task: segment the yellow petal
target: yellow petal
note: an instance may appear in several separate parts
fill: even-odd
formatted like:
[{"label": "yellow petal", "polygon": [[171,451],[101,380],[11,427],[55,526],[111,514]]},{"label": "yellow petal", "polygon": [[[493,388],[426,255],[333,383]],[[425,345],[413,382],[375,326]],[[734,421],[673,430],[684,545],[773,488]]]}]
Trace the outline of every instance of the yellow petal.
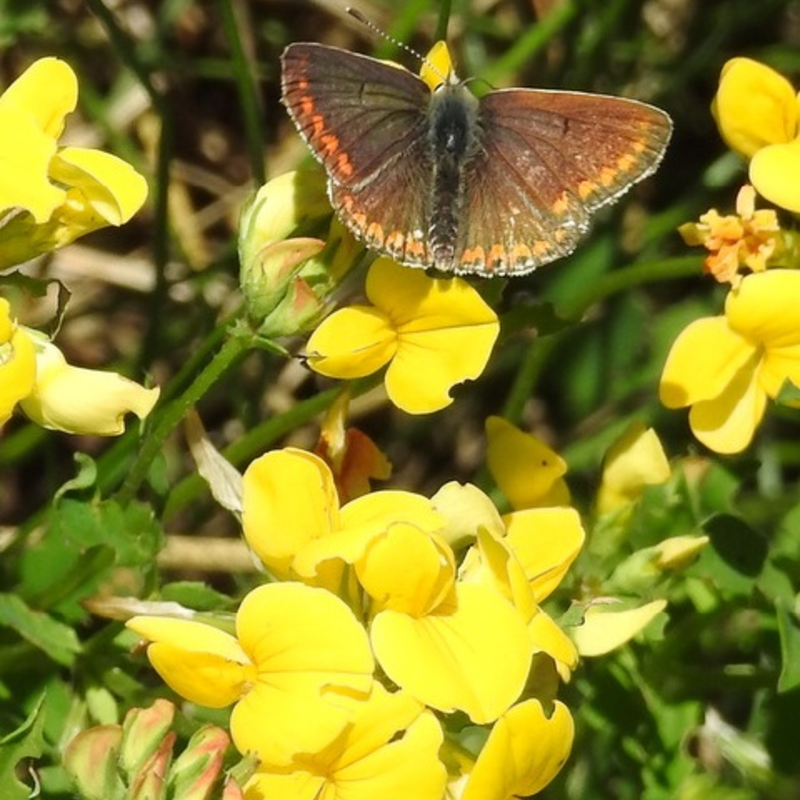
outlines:
[{"label": "yellow petal", "polygon": [[65,117],[76,108],[78,93],[78,86],[75,74],[66,62],[52,57],[47,57],[34,62],[19,78],[7,88],[0,99],[0,109],[13,108],[26,113],[34,120],[39,130],[49,138],[55,140],[59,138],[63,130]]},{"label": "yellow petal", "polygon": [[786,348],[800,345],[800,327],[797,323],[797,309],[800,302],[800,271],[785,269],[772,269],[765,272],[746,276],[735,290],[730,291],[726,299],[725,314],[732,329],[771,350],[775,348]]},{"label": "yellow petal", "polygon": [[56,151],[56,140],[41,132],[33,118],[12,107],[3,106],[0,102],[0,167],[3,177],[0,187],[0,210],[19,208],[29,211],[37,223],[44,223],[65,200],[66,192],[51,183],[48,176],[48,168],[51,160]]},{"label": "yellow petal", "polygon": [[435,512],[429,500],[423,496],[408,492],[390,490],[371,493],[348,503],[341,510],[338,530],[309,542],[298,554],[293,567],[302,577],[310,577],[316,574],[321,563],[333,559],[339,559],[348,564],[353,564],[362,558],[367,547],[378,537],[384,534],[396,523],[406,522],[425,534],[439,531],[444,523],[440,515]]},{"label": "yellow petal", "polygon": [[556,588],[579,553],[585,539],[585,534],[578,513],[573,508],[553,508],[549,509],[528,509],[507,515],[503,518],[507,529],[506,541],[520,561],[531,584],[536,601],[540,602]]},{"label": "yellow petal", "polygon": [[285,578],[296,555],[313,540],[327,535],[338,526],[338,499],[332,474],[324,461],[311,453],[293,448],[269,452],[252,462],[243,476],[243,525],[245,539],[266,566],[276,574]]},{"label": "yellow petal", "polygon": [[127,627],[153,643],[148,648],[148,656],[154,668],[171,688],[186,699],[208,707],[222,708],[238,700],[246,690],[254,675],[251,662],[235,638],[221,630],[196,621],[159,617],[135,616],[126,623]]},{"label": "yellow petal", "polygon": [[10,316],[10,307],[7,300],[0,297],[0,425],[7,421],[18,402],[29,395],[34,386],[36,374],[36,352],[34,344],[23,328],[17,327]]},{"label": "yellow petal", "polygon": [[149,645],[147,653],[152,666],[173,690],[191,702],[211,708],[222,708],[239,700],[248,690],[254,676],[252,665],[236,662],[214,653],[188,652],[182,648],[163,642]]},{"label": "yellow petal", "polygon": [[574,670],[578,663],[578,651],[572,640],[547,613],[540,609],[533,617],[528,624],[529,631],[534,647],[534,652],[544,652],[555,660],[566,666],[570,670]]},{"label": "yellow petal", "polygon": [[116,373],[85,369],[69,365],[59,350],[52,343],[39,344],[37,355],[37,375],[33,392],[19,404],[27,416],[42,427],[68,432],[101,436],[121,435],[125,430],[124,416],[131,411],[142,420],[150,413],[159,396],[159,388],[148,389]]},{"label": "yellow petal", "polygon": [[765,412],[767,397],[759,382],[755,364],[745,367],[733,378],[720,396],[712,400],[697,403],[692,408],[689,415],[689,422],[695,436],[705,445],[716,452],[724,454],[731,454],[740,452],[748,446]]},{"label": "yellow petal", "polygon": [[574,725],[567,707],[556,700],[551,716],[546,717],[539,700],[531,699],[513,707],[497,721],[482,749],[468,780],[461,800],[509,800],[538,793],[556,776],[569,756],[574,738]]},{"label": "yellow petal", "polygon": [[673,344],[663,370],[659,389],[661,402],[669,408],[680,408],[720,396],[743,367],[752,361],[756,351],[754,343],[733,329],[724,316],[697,319],[681,332]]},{"label": "yellow petal", "polygon": [[717,93],[712,109],[722,136],[728,146],[749,158],[766,145],[792,141],[797,133],[798,117],[796,96],[793,88],[787,79],[765,65],[747,58],[734,58],[727,62],[723,68]]},{"label": "yellow petal", "polygon": [[426,705],[444,712],[462,710],[477,724],[493,721],[516,700],[523,688],[529,669],[532,649],[523,619],[504,597],[487,586],[467,584],[457,586],[457,605],[447,613],[439,612],[419,618],[389,610],[379,613],[372,622],[371,638],[376,657],[390,679]]},{"label": "yellow petal", "polygon": [[[327,747],[343,734],[353,717],[352,711],[346,707],[348,703],[332,704],[305,685],[290,687],[272,686],[260,681],[236,704],[231,714],[230,723],[231,738],[239,752],[255,754],[259,760],[279,768],[286,768],[301,754],[315,753]],[[352,699],[349,704],[356,705]]]},{"label": "yellow petal", "polygon": [[599,513],[607,513],[635,501],[640,497],[646,486],[665,483],[670,478],[670,467],[659,438],[652,428],[647,428],[641,423],[634,421],[612,445],[606,454],[601,484],[598,495],[597,505]]},{"label": "yellow petal", "polygon": [[454,480],[441,487],[431,499],[434,508],[443,516],[446,526],[443,532],[444,537],[448,542],[454,548],[474,540],[482,527],[496,537],[504,536],[505,528],[500,515],[489,497],[477,487],[472,484],[460,484]]},{"label": "yellow petal", "polygon": [[761,149],[753,155],[749,170],[749,178],[758,193],[771,203],[793,212],[800,212],[800,189],[797,184],[800,179],[800,141],[794,140],[787,143],[770,145]]},{"label": "yellow petal", "polygon": [[86,202],[102,219],[97,228],[107,224],[119,226],[128,221],[141,207],[147,196],[148,188],[145,179],[129,164],[116,156],[97,150],[71,147],[61,149],[50,164],[50,175],[58,183],[78,189]]},{"label": "yellow petal", "polygon": [[515,510],[546,505],[568,505],[569,494],[565,483],[560,480],[567,471],[566,462],[540,439],[523,431],[500,417],[493,416],[486,419],[487,447],[487,465],[498,486]]},{"label": "yellow petal", "polygon": [[657,600],[637,608],[620,611],[610,611],[605,607],[595,605],[586,610],[583,624],[571,630],[573,640],[581,656],[588,657],[602,655],[623,645],[639,633],[660,613],[666,608],[667,600]]},{"label": "yellow petal", "polygon": [[374,599],[378,609],[386,608],[416,617],[421,617],[440,606],[444,598],[452,592],[455,576],[454,556],[448,545],[442,539],[407,522],[397,522],[388,527],[385,533],[371,541],[363,557],[356,565],[358,578],[365,591]]},{"label": "yellow petal", "polygon": [[396,406],[410,414],[432,413],[448,406],[454,401],[449,390],[455,385],[480,376],[487,363],[499,331],[498,322],[465,322],[461,327],[413,332],[401,332],[395,357],[390,364],[385,378],[387,393]]},{"label": "yellow petal", "polygon": [[289,582],[266,585],[256,588],[245,597],[237,615],[237,635],[243,649],[257,667],[260,681],[283,691],[291,691],[294,684],[299,687],[314,686],[319,693],[330,695],[344,691],[352,693],[368,692],[372,683],[373,661],[366,632],[343,601],[326,590]]},{"label": "yellow petal", "polygon": [[320,374],[341,379],[352,379],[367,376],[381,369],[395,354],[397,345],[396,334],[380,310],[364,306],[351,306],[337,311],[322,322],[309,339],[307,349],[309,366]]}]

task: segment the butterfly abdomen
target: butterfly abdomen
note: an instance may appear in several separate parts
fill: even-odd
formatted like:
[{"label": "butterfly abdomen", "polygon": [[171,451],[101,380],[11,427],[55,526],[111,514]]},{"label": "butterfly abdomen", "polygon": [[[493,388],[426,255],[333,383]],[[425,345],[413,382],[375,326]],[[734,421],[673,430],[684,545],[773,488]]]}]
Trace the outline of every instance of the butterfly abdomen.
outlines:
[{"label": "butterfly abdomen", "polygon": [[455,251],[465,192],[465,168],[476,155],[479,149],[478,135],[478,101],[463,84],[444,84],[436,90],[431,100],[428,135],[433,173],[430,188],[430,215],[428,233],[430,252],[433,258],[433,266],[442,270],[453,270],[456,256]]}]

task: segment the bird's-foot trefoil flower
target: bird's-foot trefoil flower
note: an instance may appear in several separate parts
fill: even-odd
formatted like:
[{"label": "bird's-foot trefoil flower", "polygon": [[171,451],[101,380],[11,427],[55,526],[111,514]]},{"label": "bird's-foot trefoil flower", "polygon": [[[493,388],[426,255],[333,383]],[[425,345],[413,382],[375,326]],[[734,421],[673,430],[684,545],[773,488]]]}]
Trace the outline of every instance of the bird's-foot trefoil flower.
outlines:
[{"label": "bird's-foot trefoil flower", "polygon": [[124,415],[131,412],[143,419],[150,413],[159,396],[159,388],[146,388],[116,373],[82,368],[68,364],[60,350],[41,333],[17,324],[11,315],[7,301],[0,297],[0,426],[7,421],[17,406],[29,419],[45,428],[77,434],[113,436],[123,433],[125,429]]},{"label": "bird's-foot trefoil flower", "polygon": [[268,764],[262,764],[245,788],[245,800],[297,800],[301,798],[324,798],[328,800],[404,800],[412,797],[416,800],[441,800],[447,774],[438,756],[443,737],[441,726],[433,714],[405,693],[390,693],[377,683],[369,698],[360,707],[352,725],[329,746],[315,753],[301,755],[289,769],[276,769]]},{"label": "bird's-foot trefoil flower", "polygon": [[450,388],[466,380],[477,378],[485,368],[499,331],[498,318],[473,287],[460,278],[431,279],[424,272],[400,266],[387,258],[379,258],[370,268],[366,282],[366,293],[371,305],[356,305],[340,309],[322,322],[309,339],[307,349],[309,367],[322,374],[339,379],[353,379],[368,376],[386,367],[385,384],[389,399],[407,413],[420,414],[438,411],[452,403]]},{"label": "bird's-foot trefoil flower", "polygon": [[118,226],[128,221],[141,206],[147,195],[147,182],[135,169],[119,158],[99,150],[75,147],[59,147],[58,141],[63,131],[66,117],[76,107],[78,91],[77,79],[68,64],[55,58],[43,58],[32,64],[0,97],[0,163],[4,177],[0,198],[0,214],[5,218],[0,233],[0,269],[5,269],[40,254],[58,249],[87,233],[109,225]]},{"label": "bird's-foot trefoil flower", "polygon": [[234,703],[230,726],[234,742],[241,753],[255,752],[261,760],[274,765],[287,765],[300,753],[317,752],[338,737],[353,718],[353,707],[370,694],[374,664],[366,633],[349,608],[330,592],[296,583],[262,585],[245,596],[236,616],[236,637],[208,624],[192,620],[137,616],[128,621],[128,627],[150,642],[148,656],[155,669],[176,692],[198,704],[221,709]]},{"label": "bird's-foot trefoil flower", "polygon": [[668,356],[660,381],[660,398],[668,408],[690,407],[689,422],[695,436],[710,449],[720,453],[738,453],[748,446],[765,413],[767,401],[778,398],[784,385],[800,386],[800,330],[797,313],[800,302],[800,271],[772,269],[765,272],[748,275],[727,296],[724,315],[699,319],[690,324],[676,339]]}]

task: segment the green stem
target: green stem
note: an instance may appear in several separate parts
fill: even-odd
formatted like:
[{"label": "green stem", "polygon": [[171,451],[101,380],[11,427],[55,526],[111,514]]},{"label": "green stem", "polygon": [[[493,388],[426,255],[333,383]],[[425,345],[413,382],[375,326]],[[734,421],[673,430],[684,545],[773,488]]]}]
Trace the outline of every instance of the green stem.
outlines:
[{"label": "green stem", "polygon": [[[601,300],[639,285],[667,279],[675,279],[699,274],[701,258],[697,256],[685,256],[677,258],[634,265],[626,268],[607,273],[594,283],[587,283],[583,290],[578,289],[569,303],[559,310],[567,318],[579,321],[590,307]],[[562,340],[573,329],[569,328],[544,338],[537,339],[528,349],[524,360],[518,372],[505,404],[503,416],[512,422],[520,420],[525,404],[534,391],[544,367]]]},{"label": "green stem", "polygon": [[182,395],[164,407],[150,429],[144,444],[130,470],[126,479],[117,496],[118,500],[123,506],[130,502],[143,481],[152,462],[161,451],[167,438],[184,417],[187,411],[196,404],[245,352],[254,346],[254,340],[239,330],[231,330],[231,334],[211,361]]}]

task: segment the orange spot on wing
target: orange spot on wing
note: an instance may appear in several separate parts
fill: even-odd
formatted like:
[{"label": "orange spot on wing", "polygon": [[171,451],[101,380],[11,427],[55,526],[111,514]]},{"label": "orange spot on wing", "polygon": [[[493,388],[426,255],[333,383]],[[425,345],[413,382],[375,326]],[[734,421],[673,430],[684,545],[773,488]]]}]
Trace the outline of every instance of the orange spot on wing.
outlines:
[{"label": "orange spot on wing", "polygon": [[367,241],[375,246],[382,246],[385,240],[385,235],[382,226],[375,222],[368,224],[366,230],[365,237]]},{"label": "orange spot on wing", "polygon": [[598,184],[595,182],[587,179],[579,183],[577,189],[579,195],[582,199],[586,199],[598,189]]},{"label": "orange spot on wing", "polygon": [[468,248],[463,251],[461,261],[465,264],[484,264],[486,260],[484,248],[480,246],[477,246],[473,248]]},{"label": "orange spot on wing", "polygon": [[408,257],[420,262],[425,258],[426,250],[424,243],[416,240],[411,240],[406,243],[406,253]]},{"label": "orange spot on wing", "polygon": [[507,259],[506,248],[499,244],[495,244],[490,248],[487,260],[489,264],[498,266],[506,263]]},{"label": "orange spot on wing", "polygon": [[609,167],[604,167],[601,172],[600,180],[602,185],[606,187],[613,185],[619,176],[619,172],[617,169]]},{"label": "orange spot on wing", "polygon": [[520,264],[532,260],[533,256],[531,249],[526,245],[520,243],[515,245],[512,249],[511,254],[511,261],[516,264]]},{"label": "orange spot on wing", "polygon": [[567,192],[562,192],[560,196],[551,204],[551,209],[556,215],[564,215],[568,209]]}]

